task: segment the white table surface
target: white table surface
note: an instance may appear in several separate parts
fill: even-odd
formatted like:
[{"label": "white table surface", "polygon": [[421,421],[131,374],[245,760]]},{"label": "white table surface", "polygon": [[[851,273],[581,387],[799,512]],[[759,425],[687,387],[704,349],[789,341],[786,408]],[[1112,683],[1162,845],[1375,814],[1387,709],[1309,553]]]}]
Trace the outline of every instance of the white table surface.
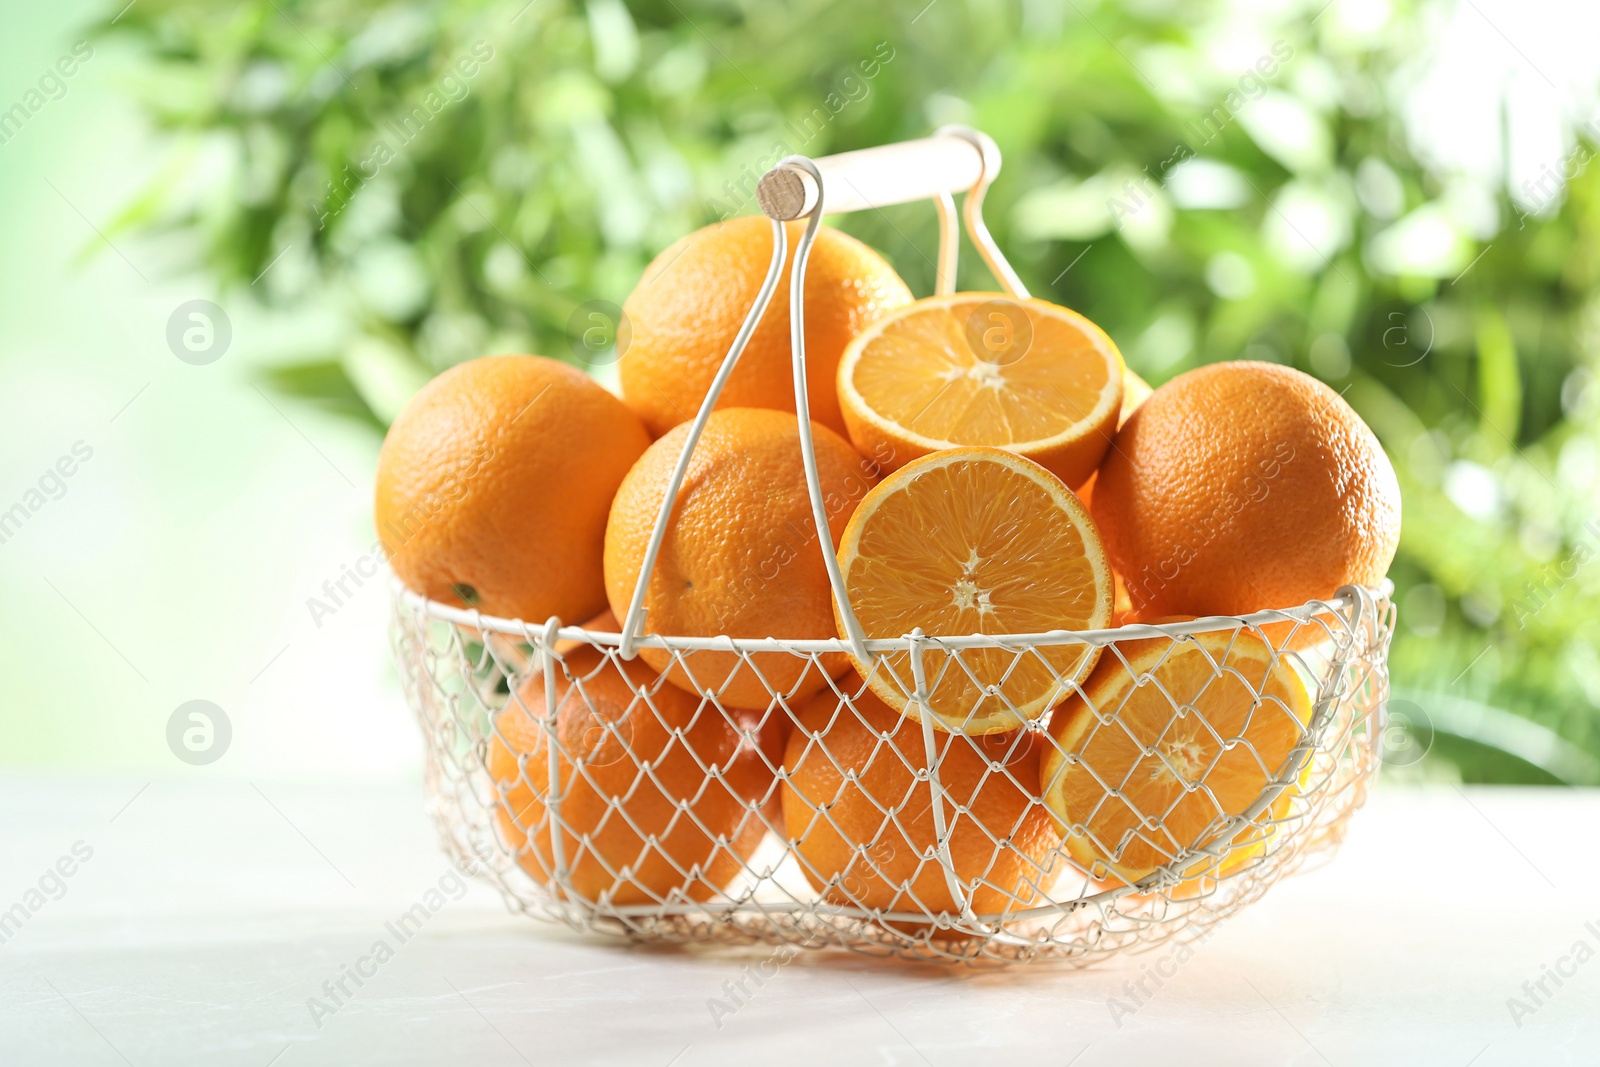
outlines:
[{"label": "white table surface", "polygon": [[1600,1064],[1600,957],[1562,965],[1573,973],[1534,1011],[1515,1021],[1507,1002],[1582,941],[1600,951],[1600,793],[1481,789],[1379,790],[1333,864],[1287,881],[1221,929],[1133,1014],[1118,1019],[1109,1004],[1153,957],[1138,957],[1086,971],[1038,965],[983,971],[807,953],[784,966],[734,1014],[716,1021],[707,1003],[756,956],[653,948],[593,940],[507,913],[492,890],[476,885],[443,908],[319,1027],[306,1003],[447,872],[415,785],[312,786],[196,777],[156,782],[14,777],[0,783],[0,911],[12,906],[79,840],[94,853],[0,948],[0,1064],[286,1067],[326,1064],[622,1064],[658,1067],[716,1064],[1121,1064]]}]

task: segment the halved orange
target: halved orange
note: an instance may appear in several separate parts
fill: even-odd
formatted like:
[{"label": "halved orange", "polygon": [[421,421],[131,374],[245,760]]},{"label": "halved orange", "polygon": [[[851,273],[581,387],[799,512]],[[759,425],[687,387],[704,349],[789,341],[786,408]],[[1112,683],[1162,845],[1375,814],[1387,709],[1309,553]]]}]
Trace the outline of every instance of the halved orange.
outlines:
[{"label": "halved orange", "polygon": [[1041,300],[988,293],[963,293],[923,299],[892,311],[853,340],[842,357],[838,373],[839,402],[851,440],[860,451],[890,471],[933,451],[964,446],[996,446],[1038,462],[1075,489],[1095,472],[1114,436],[1122,403],[1124,364],[1117,347],[1101,329],[1078,313]]},{"label": "halved orange", "polygon": [[[930,639],[1107,628],[1112,614],[1112,573],[1088,511],[1058,478],[1034,462],[995,448],[960,448],[919,458],[892,474],[865,496],[844,531],[838,556],[850,602],[867,638],[898,638],[920,629]],[[981,735],[1009,730],[1045,713],[1090,672],[1101,650],[1075,642],[948,650],[931,640],[923,654],[927,706],[938,729]],[[856,666],[875,694],[894,709],[921,722],[909,650],[878,655]]]},{"label": "halved orange", "polygon": [[[1107,651],[1081,690],[1054,712],[1041,772],[1042,796],[1063,831],[1069,853],[1097,879],[1136,882],[1194,849],[1216,850],[1231,817],[1239,816],[1288,773],[1311,718],[1312,698],[1293,663],[1253,630],[1239,630],[1118,642]],[[1222,860],[1203,855],[1183,870],[1185,877],[1224,873],[1261,851],[1300,785],[1298,776],[1249,824],[1234,829]]]}]

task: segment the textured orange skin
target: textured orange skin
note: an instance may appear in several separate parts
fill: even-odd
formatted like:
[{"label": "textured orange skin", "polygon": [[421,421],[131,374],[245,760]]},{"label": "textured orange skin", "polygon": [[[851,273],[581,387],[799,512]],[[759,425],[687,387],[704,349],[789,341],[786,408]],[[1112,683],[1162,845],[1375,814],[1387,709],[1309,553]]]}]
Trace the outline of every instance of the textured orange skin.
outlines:
[{"label": "textured orange skin", "polygon": [[[892,911],[955,912],[955,906],[940,863],[919,858],[937,839],[928,784],[915,782],[913,770],[928,767],[921,726],[896,712],[867,691],[854,698],[855,713],[830,691],[818,695],[802,713],[788,743],[783,788],[785,825],[806,877],[818,890],[837,877],[835,888],[824,891],[829,902]],[[964,887],[982,881],[969,891],[973,911],[994,913],[1026,906],[1051,879],[1044,876],[1062,839],[1046,809],[1031,797],[1040,774],[1040,745],[1015,745],[1016,734],[967,735],[937,734],[940,780],[952,803],[970,809],[963,816],[946,807],[953,869]],[[986,774],[991,763],[1002,763],[1019,786],[998,771]],[[853,785],[843,781],[846,770],[859,776]],[[865,858],[854,851],[857,844],[867,846]],[[893,821],[884,813],[899,808]]]},{"label": "textured orange skin", "polygon": [[[739,217],[707,226],[679,240],[655,258],[624,305],[632,336],[619,365],[622,393],[655,437],[694,417],[759,291],[773,255],[771,223],[766,217]],[[819,230],[808,260],[805,287],[807,393],[811,419],[845,435],[834,382],[839,359],[849,342],[886,311],[912,301],[910,291],[888,263],[873,250],[848,235],[825,226]],[[718,401],[718,408],[759,407],[795,412],[790,342],[789,271],[803,224],[788,223],[788,257],[780,285]]]},{"label": "textured orange skin", "polygon": [[[590,679],[604,657],[587,646],[565,653],[566,670],[582,681],[582,693],[557,670],[557,725],[562,843],[573,891],[590,902],[606,894],[615,905],[661,901],[673,890],[701,902],[727,886],[756,849],[765,831],[758,805],[772,785],[775,774],[718,710],[668,685],[651,694],[654,711],[629,688],[649,691],[659,678],[638,660],[625,663],[627,682],[613,661]],[[544,677],[536,675],[523,686],[520,695],[526,711],[513,702],[499,715],[486,764],[504,799],[494,814],[503,838],[515,847],[529,846],[517,860],[541,884],[551,879],[552,825],[546,816],[547,760]],[[567,748],[593,737],[595,720],[616,723],[621,737],[608,736],[592,750],[611,761],[575,772]],[[776,767],[771,738],[756,742]],[[721,769],[722,781],[710,780],[700,765]],[[649,834],[659,839],[653,847],[644,842]],[[698,864],[700,877],[686,876]]]},{"label": "textured orange skin", "polygon": [[436,377],[414,397],[391,426],[378,458],[374,519],[393,570],[411,589],[437,601],[466,604],[456,587],[470,587],[477,595],[471,605],[489,614],[542,622],[554,614],[567,621],[589,619],[607,607],[601,570],[604,531],[613,491],[650,441],[641,423],[621,401],[576,369],[541,356],[491,356],[458,365]]},{"label": "textured orange skin", "polygon": [[[835,637],[831,589],[813,526],[799,443],[799,422],[792,413],[742,407],[715,412],[708,421],[691,460],[645,599],[648,632],[672,636],[728,636],[743,638],[827,639]],[[615,497],[605,539],[605,588],[616,617],[625,618],[656,518],[689,428],[682,425],[652,444],[624,480]],[[640,649],[640,656],[688,692],[714,692],[725,705],[765,709],[773,700],[766,684],[732,652],[698,651],[686,655],[692,678],[663,649]],[[876,472],[841,436],[813,422],[813,437],[834,550],[856,505],[877,480]],[[754,654],[755,663],[772,687],[801,700],[826,684],[827,678],[804,659],[782,652]],[[849,659],[841,653],[822,657],[829,676],[849,669]]]},{"label": "textured orange skin", "polygon": [[1385,575],[1397,547],[1401,522],[1401,496],[1392,466],[1372,432],[1334,390],[1293,368],[1258,362],[1228,362],[1203,367],[1175,378],[1154,392],[1122,427],[1098,476],[1091,509],[1114,566],[1124,578],[1133,608],[1143,615],[1241,614],[1330,597],[1344,584],[1376,585]]}]

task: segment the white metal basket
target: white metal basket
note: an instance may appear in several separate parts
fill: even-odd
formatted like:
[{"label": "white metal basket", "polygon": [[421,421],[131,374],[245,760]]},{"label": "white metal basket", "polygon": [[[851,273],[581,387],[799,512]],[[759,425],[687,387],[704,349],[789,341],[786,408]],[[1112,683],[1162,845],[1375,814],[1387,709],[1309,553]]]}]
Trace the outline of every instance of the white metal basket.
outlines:
[{"label": "white metal basket", "polygon": [[[671,480],[620,635],[565,624],[495,618],[429,601],[395,583],[395,649],[408,699],[425,734],[429,801],[448,852],[495,884],[513,909],[581,928],[661,941],[769,943],[948,961],[1057,959],[1085,963],[1175,939],[1195,939],[1309,859],[1331,854],[1376,772],[1388,686],[1386,659],[1394,612],[1388,589],[1344,588],[1331,600],[1248,615],[1096,631],[1011,635],[923,635],[869,641],[851,611],[829,538],[820,540],[846,638],[798,640],[663,636],[644,632],[644,593],[693,449],[720,392],[775,290],[787,255],[785,220],[807,218],[791,269],[791,338],[801,441],[814,520],[827,525],[810,433],[802,327],[805,262],[822,215],[933,197],[941,219],[938,290],[953,290],[957,241],[953,193],[964,188],[967,233],[1009,294],[1028,295],[982,224],[981,200],[1000,163],[993,142],[975,131],[950,127],[927,139],[815,160],[791,156],[762,178],[758,200],[773,222],[774,252],[762,289],[697,415]],[[815,699],[832,701],[836,715],[866,718],[867,687],[855,669],[837,672],[843,653],[883,671],[891,657],[911,668],[896,675],[908,701],[920,708],[974,649],[1046,661],[1039,649],[1078,643],[1123,660],[1126,641],[1155,638],[1176,650],[1199,647],[1198,633],[1267,645],[1304,683],[1312,702],[1288,759],[1267,771],[1261,794],[1245,805],[1219,803],[1199,770],[1183,789],[1209,798],[1217,812],[1202,834],[1181,842],[1163,831],[1163,812],[1141,812],[1131,836],[1158,846],[1164,862],[1134,876],[1074,859],[1064,842],[1023,856],[1008,826],[985,826],[940,773],[965,745],[1024,797],[1021,820],[1044,810],[1041,783],[1018,771],[1029,749],[1055,746],[1046,716],[996,741],[936,731],[932,714],[869,727],[879,739],[871,758],[908,784],[893,798],[874,797],[882,822],[842,871],[818,871],[791,839],[784,812],[806,802],[791,788],[772,736],[802,732],[807,750],[831,760],[827,733],[800,724],[806,702],[769,683],[766,707],[730,707],[714,680],[687,697],[662,676],[627,668],[640,648],[665,650],[685,678],[728,678],[730,663],[758,676],[774,657],[795,657],[834,677]],[[694,785],[634,743],[649,729],[679,761],[692,760]],[[991,861],[963,870],[952,859],[952,840],[962,835],[961,847]],[[1224,752],[1251,743],[1201,722]],[[1127,802],[1122,783],[1095,773],[1108,802]],[[841,791],[865,779],[866,768],[840,766]],[[589,726],[576,737],[566,722],[574,700]],[[1248,681],[1259,714],[1273,714],[1272,698]],[[1118,730],[1115,711],[1095,709],[1096,729]],[[932,830],[918,848],[911,824],[931,816]],[[801,816],[831,820],[833,804],[823,800]],[[1087,820],[1059,828],[1070,838],[1094,834]],[[637,822],[646,795],[662,824]],[[1177,698],[1171,722],[1200,713]],[[1075,680],[1062,677],[1063,690],[1090,699]],[[1114,857],[1127,841],[1096,844]],[[628,842],[621,855],[601,840]],[[923,670],[932,653],[942,669]]]}]

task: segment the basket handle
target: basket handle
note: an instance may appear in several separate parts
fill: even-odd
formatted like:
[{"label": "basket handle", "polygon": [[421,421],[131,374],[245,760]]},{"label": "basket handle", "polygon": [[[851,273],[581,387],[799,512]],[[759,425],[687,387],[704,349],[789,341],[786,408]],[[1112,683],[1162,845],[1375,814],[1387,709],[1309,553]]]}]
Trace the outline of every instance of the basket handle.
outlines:
[{"label": "basket handle", "polygon": [[981,214],[984,194],[1001,169],[1001,155],[995,142],[983,132],[965,126],[946,126],[925,138],[810,159],[816,174],[796,164],[800,156],[783,160],[760,179],[755,195],[764,214],[777,221],[791,221],[811,215],[825,198],[828,214],[843,214],[934,198],[940,210],[941,233],[937,291],[941,296],[954,291],[957,240],[954,229],[953,194],[966,191],[965,221],[970,237],[990,270],[1011,296],[1025,300],[1029,292],[994,243]]},{"label": "basket handle", "polygon": [[[827,206],[829,213],[846,213],[932,198],[942,193],[955,193],[972,188],[986,173],[992,178],[999,170],[998,152],[986,160],[984,146],[943,130],[930,137],[827,156],[813,160],[827,191]],[[821,186],[804,170],[779,165],[763,176],[756,189],[758,202],[763,212],[775,220],[790,221],[809,215],[821,197]],[[993,153],[993,142],[984,137],[987,146]]]},{"label": "basket handle", "polygon": [[942,238],[937,270],[939,294],[953,292],[958,242],[952,193],[967,189],[963,213],[970,238],[1007,293],[1024,300],[1030,294],[994,242],[980,214],[984,194],[1000,168],[1000,151],[988,136],[967,127],[941,127],[932,137],[818,158],[786,157],[763,177],[757,187],[758,203],[772,221],[773,253],[765,280],[695,416],[667,488],[621,629],[619,654],[631,660],[646,623],[645,593],[695,447],[725,385],[776,290],[787,255],[787,222],[802,218],[808,221],[796,245],[790,272],[790,327],[793,379],[801,450],[814,524],[848,644],[858,659],[869,661],[865,635],[850,604],[832,542],[821,488],[809,415],[804,344],[804,280],[807,261],[824,213],[843,213],[932,198],[938,203]]}]

